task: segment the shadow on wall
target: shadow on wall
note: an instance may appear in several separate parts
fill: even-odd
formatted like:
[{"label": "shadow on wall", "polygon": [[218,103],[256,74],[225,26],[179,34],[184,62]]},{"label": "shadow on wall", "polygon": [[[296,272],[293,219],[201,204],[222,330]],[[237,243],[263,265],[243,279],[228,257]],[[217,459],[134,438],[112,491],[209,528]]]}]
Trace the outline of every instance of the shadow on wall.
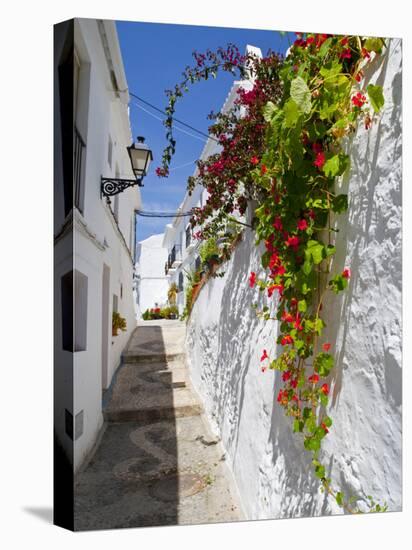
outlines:
[{"label": "shadow on wall", "polygon": [[107,426],[98,449],[85,469],[77,475],[75,487],[75,530],[111,529],[178,524],[178,480],[176,474],[178,465],[176,423],[173,409],[172,374],[166,361],[166,351],[161,326],[138,326],[128,349],[133,352],[118,370],[109,393],[106,397],[105,417]]}]

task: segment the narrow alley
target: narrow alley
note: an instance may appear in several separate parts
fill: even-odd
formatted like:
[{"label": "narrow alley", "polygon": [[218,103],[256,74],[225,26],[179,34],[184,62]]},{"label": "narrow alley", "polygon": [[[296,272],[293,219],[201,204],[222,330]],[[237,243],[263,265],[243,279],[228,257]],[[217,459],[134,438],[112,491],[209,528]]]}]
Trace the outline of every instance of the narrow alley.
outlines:
[{"label": "narrow alley", "polygon": [[224,452],[220,442],[212,433],[202,412],[202,406],[191,385],[186,367],[184,349],[185,324],[179,321],[146,321],[137,327],[123,355],[123,362],[104,398],[104,412],[106,427],[96,451],[89,462],[77,475],[75,481],[75,530],[86,530],[144,526],[209,523],[235,521],[243,518],[232,477],[226,464]]}]

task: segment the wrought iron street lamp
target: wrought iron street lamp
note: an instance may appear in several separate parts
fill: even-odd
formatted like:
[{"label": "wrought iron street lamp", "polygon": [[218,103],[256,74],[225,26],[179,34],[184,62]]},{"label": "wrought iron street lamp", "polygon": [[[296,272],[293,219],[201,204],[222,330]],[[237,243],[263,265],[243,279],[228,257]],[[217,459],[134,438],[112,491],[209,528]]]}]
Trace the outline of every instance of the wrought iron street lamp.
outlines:
[{"label": "wrought iron street lamp", "polygon": [[109,204],[110,202],[110,197],[118,194],[130,187],[137,186],[143,186],[142,180],[148,173],[150,163],[153,159],[152,152],[144,142],[144,137],[138,135],[137,141],[127,148],[132,167],[133,172],[135,175],[136,179],[105,178],[101,176],[101,194],[106,197]]}]

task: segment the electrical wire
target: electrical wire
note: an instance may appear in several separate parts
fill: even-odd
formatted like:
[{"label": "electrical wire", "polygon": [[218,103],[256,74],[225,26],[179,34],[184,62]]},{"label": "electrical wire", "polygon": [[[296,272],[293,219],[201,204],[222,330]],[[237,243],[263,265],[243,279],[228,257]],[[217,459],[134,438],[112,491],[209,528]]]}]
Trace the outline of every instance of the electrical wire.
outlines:
[{"label": "electrical wire", "polygon": [[191,216],[193,215],[193,210],[192,210],[185,212],[160,212],[152,211],[136,210],[135,212],[137,216],[152,218],[177,218]]},{"label": "electrical wire", "polygon": [[[198,136],[192,134],[183,129],[180,128],[174,125],[172,125],[175,129],[183,133],[201,141],[205,143],[208,141]],[[159,117],[158,117],[137,103],[131,102],[131,104],[137,107],[145,112],[157,120],[161,122],[163,122],[163,120]]]},{"label": "electrical wire", "polygon": [[[219,143],[219,140],[192,126],[180,120],[175,117],[172,117],[173,120],[186,127],[198,133],[203,136],[216,142]],[[129,95],[140,101],[144,103],[153,109],[161,113],[166,116],[168,116],[166,112],[163,110],[157,107],[146,100],[137,95],[129,91]]]}]

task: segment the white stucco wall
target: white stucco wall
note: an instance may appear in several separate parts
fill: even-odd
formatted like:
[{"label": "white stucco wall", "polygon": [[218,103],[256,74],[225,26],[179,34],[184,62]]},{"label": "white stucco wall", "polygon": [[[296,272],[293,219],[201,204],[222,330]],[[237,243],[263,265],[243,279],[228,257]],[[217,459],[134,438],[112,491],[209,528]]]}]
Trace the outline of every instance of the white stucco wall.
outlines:
[{"label": "white stucco wall", "polygon": [[167,302],[167,293],[169,286],[168,278],[165,273],[165,264],[167,260],[168,252],[167,248],[162,246],[164,235],[162,234],[153,235],[146,239],[139,242],[138,249],[138,260],[136,266],[136,271],[138,275],[138,287],[137,285],[139,309],[141,313],[155,306],[155,303],[164,304]]},{"label": "white stucco wall", "polygon": [[[378,83],[384,85],[385,107],[381,120],[368,131],[360,126],[347,146],[352,161],[350,173],[340,183],[341,193],[347,190],[350,199],[349,211],[335,219],[339,230],[338,251],[333,268],[338,272],[349,265],[353,273],[347,291],[337,297],[333,295],[323,308],[327,326],[324,339],[333,343],[336,359],[329,410],[335,424],[324,441],[324,459],[328,475],[346,494],[364,498],[372,494],[378,501],[386,501],[391,511],[401,510],[401,48],[399,40],[392,39],[389,54],[375,61],[366,74],[366,83]],[[291,421],[275,401],[281,382],[280,373],[273,371],[260,372],[261,349],[275,352],[276,323],[257,320],[251,303],[262,299],[257,289],[250,289],[247,281],[250,271],[260,271],[260,251],[256,249],[252,232],[246,229],[243,240],[224,269],[225,277],[210,280],[200,293],[188,322],[187,340],[188,362],[193,383],[203,400],[207,412],[227,451],[227,459],[233,470],[247,518],[258,519],[342,513],[342,509],[319,491],[319,482],[312,473],[310,458],[298,436],[292,433]]]},{"label": "white stucco wall", "polygon": [[[84,190],[83,213],[74,208],[73,224],[65,224],[63,206],[57,201],[58,210],[55,217],[56,343],[55,361],[59,364],[58,372],[67,369],[56,377],[55,424],[60,442],[67,451],[74,447],[74,470],[78,468],[93,446],[103,422],[102,409],[102,391],[109,386],[116,368],[120,365],[121,354],[136,324],[135,302],[133,297],[134,243],[134,211],[141,205],[139,187],[129,188],[118,196],[117,221],[114,216],[115,199],[108,205],[100,192],[100,176],[127,178],[133,177],[126,147],[131,144],[131,136],[126,92],[118,93],[114,91],[100,31],[104,29],[119,88],[125,91],[126,85],[114,21],[99,22],[92,19],[76,19],[74,25],[75,50],[80,62],[79,99],[75,123],[86,144],[84,152]],[[74,268],[87,278],[87,304],[75,302],[75,309],[85,307],[87,317],[85,350],[72,353],[62,350],[61,295],[60,278]],[[73,442],[65,430],[65,408],[74,416],[83,413],[83,430]],[[126,320],[128,330],[112,337],[113,295],[117,296],[118,311]],[[105,265],[110,271],[108,290],[108,315],[103,317],[103,273]],[[63,198],[63,183],[61,174],[56,174],[56,188]],[[108,152],[109,135],[112,142],[112,158],[110,164]],[[73,378],[73,395],[67,381],[70,372]],[[66,250],[74,248],[73,255],[68,256]],[[68,241],[73,242],[73,247],[66,246]],[[107,365],[102,357],[107,354]]]}]

